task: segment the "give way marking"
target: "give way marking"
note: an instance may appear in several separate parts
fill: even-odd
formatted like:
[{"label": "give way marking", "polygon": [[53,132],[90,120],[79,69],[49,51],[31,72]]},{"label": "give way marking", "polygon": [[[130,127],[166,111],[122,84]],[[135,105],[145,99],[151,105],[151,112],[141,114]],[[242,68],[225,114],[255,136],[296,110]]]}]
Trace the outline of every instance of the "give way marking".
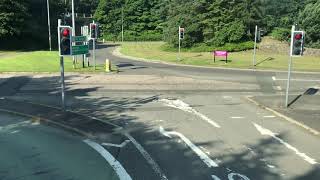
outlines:
[{"label": "give way marking", "polygon": [[296,155],[300,156],[302,158],[307,162],[311,164],[317,164],[316,160],[308,156],[304,153],[301,152],[296,148],[286,142],[278,137],[277,137],[276,133],[275,133],[268,129],[264,128],[261,126],[255,123],[253,123],[256,128],[261,134],[262,135],[270,136],[271,137],[278,141],[280,143],[287,147],[290,150],[296,153]]},{"label": "give way marking", "polygon": [[163,103],[167,106],[182,110],[183,111],[194,114],[195,115],[199,117],[213,126],[217,128],[218,128],[222,127],[217,123],[206,116],[197,111],[191,107],[190,106],[190,105],[180,100],[160,99],[162,100],[158,100]]},{"label": "give way marking", "polygon": [[219,167],[218,164],[211,159],[199,148],[195,145],[188,139],[182,134],[174,131],[168,132],[170,131],[165,131],[163,127],[160,127],[159,129],[160,133],[169,138],[172,138],[172,134],[173,135],[180,137],[185,143],[186,144],[197,154],[200,158],[209,168],[212,167]]}]

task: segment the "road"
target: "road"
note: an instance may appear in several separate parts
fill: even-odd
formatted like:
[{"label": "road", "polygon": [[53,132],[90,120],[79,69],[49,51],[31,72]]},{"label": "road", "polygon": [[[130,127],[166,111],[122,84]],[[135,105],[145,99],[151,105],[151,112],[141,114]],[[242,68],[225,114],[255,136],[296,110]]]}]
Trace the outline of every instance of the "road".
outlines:
[{"label": "road", "polygon": [[[286,73],[282,72],[266,72],[189,67],[142,62],[116,57],[111,52],[116,47],[100,46],[97,54],[98,62],[102,64],[107,56],[119,68],[120,72],[116,74],[67,74],[67,105],[69,109],[110,122],[122,127],[127,139],[123,139],[123,143],[104,147],[114,156],[133,179],[161,179],[178,180],[183,179],[210,180],[305,180],[315,180],[320,179],[319,163],[320,159],[320,148],[319,137],[248,101],[246,96],[267,96],[284,94]],[[22,75],[0,86],[7,88],[6,93],[2,92],[1,96],[55,106],[60,106],[59,93],[59,75]],[[311,87],[319,86],[319,74],[311,74],[295,73],[291,93],[298,94]],[[85,151],[88,146],[76,148]],[[63,149],[72,149],[71,144]],[[84,144],[79,139],[74,141]],[[16,85],[19,80],[21,86]]]}]

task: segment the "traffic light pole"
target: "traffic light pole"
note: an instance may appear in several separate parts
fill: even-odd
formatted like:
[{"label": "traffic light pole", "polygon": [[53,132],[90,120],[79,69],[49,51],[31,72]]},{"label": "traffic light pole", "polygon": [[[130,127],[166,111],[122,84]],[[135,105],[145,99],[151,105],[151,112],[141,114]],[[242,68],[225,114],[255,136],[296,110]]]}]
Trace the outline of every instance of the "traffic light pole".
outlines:
[{"label": "traffic light pole", "polygon": [[288,73],[287,85],[286,92],[285,107],[288,108],[289,104],[289,91],[290,87],[291,73],[292,65],[292,61],[293,41],[294,37],[292,36],[294,36],[295,26],[292,26],[291,39],[290,53],[289,55],[290,59],[289,57]]},{"label": "traffic light pole", "polygon": [[181,27],[179,26],[178,36],[179,40],[179,44],[178,57],[179,62],[181,59],[180,55],[181,57],[181,43],[180,30]]},{"label": "traffic light pole", "polygon": [[[72,36],[75,36],[75,19],[74,4],[74,0],[72,0]],[[75,61],[76,59],[74,55],[73,57],[73,67],[75,70],[75,64],[76,66]],[[75,45],[74,42],[73,45]]]},{"label": "traffic light pole", "polygon": [[95,52],[96,46],[95,48],[96,44],[95,39],[93,39],[93,54],[94,66],[94,70],[96,70],[96,57]]},{"label": "traffic light pole", "polygon": [[257,45],[258,31],[258,26],[256,26],[255,29],[255,40],[254,47],[253,62],[253,70],[255,68],[256,64],[256,49]]},{"label": "traffic light pole", "polygon": [[64,57],[62,56],[60,56],[60,62],[61,78],[61,87],[62,103],[62,110],[64,111],[66,110],[65,101],[65,87],[64,72]]}]

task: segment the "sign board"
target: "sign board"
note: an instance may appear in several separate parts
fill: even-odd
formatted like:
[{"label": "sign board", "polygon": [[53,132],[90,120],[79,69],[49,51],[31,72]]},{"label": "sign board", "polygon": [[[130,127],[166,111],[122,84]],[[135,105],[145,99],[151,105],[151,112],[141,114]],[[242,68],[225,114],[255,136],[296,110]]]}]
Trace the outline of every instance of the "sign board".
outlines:
[{"label": "sign board", "polygon": [[72,38],[72,42],[86,42],[87,41],[87,37],[85,36],[73,36]]},{"label": "sign board", "polygon": [[89,53],[89,46],[87,45],[75,45],[77,46],[72,46],[72,55],[76,55],[87,54]]}]

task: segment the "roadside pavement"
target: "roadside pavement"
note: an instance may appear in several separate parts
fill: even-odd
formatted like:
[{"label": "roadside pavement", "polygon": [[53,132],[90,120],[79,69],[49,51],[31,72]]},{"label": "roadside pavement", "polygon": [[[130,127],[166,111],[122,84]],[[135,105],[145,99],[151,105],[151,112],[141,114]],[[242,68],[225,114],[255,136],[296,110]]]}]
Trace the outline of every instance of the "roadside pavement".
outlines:
[{"label": "roadside pavement", "polygon": [[[289,104],[292,104],[287,108],[285,108],[285,95],[274,95],[272,96],[257,96],[249,98],[251,99],[258,103],[258,104],[276,111],[288,117],[296,124],[312,131],[313,130],[320,132],[320,95],[293,95],[289,96]],[[313,133],[316,134],[318,133]]]}]

